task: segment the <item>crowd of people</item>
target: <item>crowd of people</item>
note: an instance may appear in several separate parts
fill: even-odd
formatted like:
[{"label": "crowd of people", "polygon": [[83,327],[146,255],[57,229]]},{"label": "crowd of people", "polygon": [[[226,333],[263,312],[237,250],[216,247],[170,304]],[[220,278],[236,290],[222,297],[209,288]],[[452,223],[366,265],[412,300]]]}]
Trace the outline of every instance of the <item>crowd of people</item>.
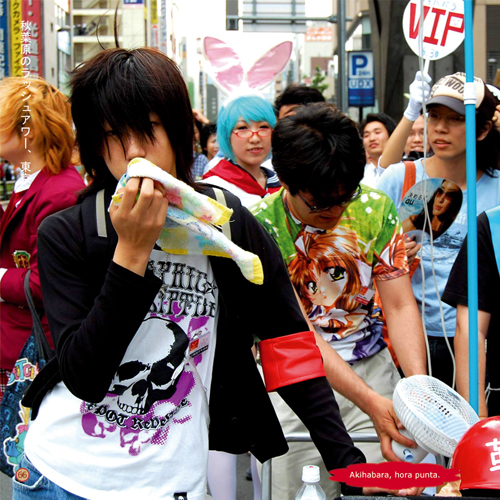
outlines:
[{"label": "crowd of people", "polygon": [[[359,125],[325,99],[316,88],[289,85],[272,105],[256,93],[229,98],[213,124],[192,106],[179,68],[165,55],[151,48],[131,49],[105,49],[72,72],[70,101],[44,80],[30,80],[30,116],[25,120],[22,91],[27,79],[12,77],[0,81],[0,144],[2,157],[14,164],[29,163],[29,172],[15,183],[14,193],[0,219],[0,387],[2,393],[32,325],[22,284],[30,268],[30,288],[56,355],[37,375],[22,402],[33,413],[19,466],[30,474],[13,478],[13,499],[154,498],[204,500],[208,486],[214,500],[236,500],[236,454],[251,452],[255,500],[260,499],[259,464],[273,457],[273,499],[291,499],[300,487],[302,464],[322,466],[322,486],[329,498],[342,494],[377,494],[378,488],[355,488],[328,480],[328,471],[358,463],[397,460],[391,441],[413,448],[417,444],[401,434],[391,398],[399,378],[428,373],[453,387],[456,378],[458,391],[468,398],[468,350],[466,256],[466,190],[464,73],[441,77],[433,86],[429,76],[418,73],[410,88],[410,101],[399,124],[385,113],[369,114]],[[499,415],[497,372],[491,350],[497,319],[493,290],[500,279],[494,222],[500,199],[500,103],[498,91],[476,78],[477,209],[479,216],[479,264],[480,417]],[[216,253],[199,252],[200,234],[169,232],[182,249],[170,254],[158,242],[164,230],[173,228],[166,215],[187,207],[195,195],[199,207],[232,210],[223,235],[240,250],[253,255],[264,273],[261,285],[248,280],[234,260]],[[184,187],[175,193],[150,174],[123,178],[133,159],[147,160]],[[351,432],[376,433],[381,442],[353,445]],[[286,444],[284,433],[309,431],[313,442]],[[419,199],[421,209],[401,221],[397,211]],[[422,487],[388,492],[400,496],[420,494]],[[85,182],[73,165],[83,164]],[[487,378],[492,398],[484,396]],[[417,232],[427,232],[429,238],[415,238]]]}]

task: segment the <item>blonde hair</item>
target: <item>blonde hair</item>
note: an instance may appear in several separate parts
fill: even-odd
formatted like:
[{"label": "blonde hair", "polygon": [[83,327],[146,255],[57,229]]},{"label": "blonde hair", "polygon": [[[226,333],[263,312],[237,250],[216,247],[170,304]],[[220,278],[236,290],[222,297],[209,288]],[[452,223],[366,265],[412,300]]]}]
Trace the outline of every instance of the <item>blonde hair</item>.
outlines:
[{"label": "blonde hair", "polygon": [[[32,138],[29,145],[43,155],[48,170],[53,174],[57,174],[70,164],[75,140],[72,125],[71,112],[67,97],[46,81],[42,79],[15,77],[9,77],[0,81],[0,131],[8,136],[15,133],[20,137],[25,134],[21,132],[22,127],[29,127]],[[29,116],[25,123],[24,117]]]}]

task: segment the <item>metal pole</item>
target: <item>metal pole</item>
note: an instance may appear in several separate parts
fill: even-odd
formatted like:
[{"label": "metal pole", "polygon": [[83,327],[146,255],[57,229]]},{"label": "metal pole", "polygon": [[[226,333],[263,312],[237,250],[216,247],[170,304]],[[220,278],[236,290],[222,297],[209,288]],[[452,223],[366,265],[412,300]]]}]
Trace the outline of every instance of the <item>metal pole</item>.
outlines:
[{"label": "metal pole", "polygon": [[73,5],[73,0],[70,0],[70,4],[69,23],[70,45],[70,70],[71,72],[74,68],[75,64],[74,59],[74,28]]},{"label": "metal pole", "polygon": [[[226,15],[226,19],[239,21],[240,20],[248,22],[253,22],[264,21],[269,22],[275,21],[295,23],[300,22],[310,21],[314,21],[329,22],[334,24],[337,23],[337,16],[333,15],[326,17],[315,17],[293,16],[279,16],[275,15],[271,16],[257,15],[245,15],[241,16],[237,15],[230,14]],[[347,21],[353,21],[353,18],[346,18]]]},{"label": "metal pole", "polygon": [[337,25],[338,35],[338,45],[337,49],[338,59],[338,95],[337,104],[340,110],[345,113],[347,112],[347,94],[346,55],[345,49],[346,41],[346,0],[337,0],[337,13],[338,21]]},{"label": "metal pole", "polygon": [[268,460],[263,463],[262,470],[262,475],[261,490],[262,500],[272,500],[272,460]]},{"label": "metal pole", "polygon": [[146,7],[146,46],[149,46],[148,47],[152,46],[152,36],[151,15],[151,0],[147,0],[145,5]]},{"label": "metal pole", "polygon": [[466,81],[464,92],[464,96],[466,124],[466,171],[467,193],[467,257],[469,332],[469,402],[475,411],[479,413],[478,372],[478,283],[477,272],[478,268],[477,239],[476,170],[476,119],[475,115],[476,93],[474,79],[473,10],[473,0],[465,0],[464,6],[465,40],[465,59]]}]

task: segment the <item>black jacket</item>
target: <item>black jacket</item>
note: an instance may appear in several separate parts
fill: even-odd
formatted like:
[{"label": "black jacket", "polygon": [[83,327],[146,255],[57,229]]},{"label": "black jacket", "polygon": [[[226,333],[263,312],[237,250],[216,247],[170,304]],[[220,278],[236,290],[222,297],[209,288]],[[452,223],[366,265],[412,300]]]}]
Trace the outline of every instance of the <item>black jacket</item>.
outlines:
[{"label": "black jacket", "polygon": [[[91,195],[78,205],[47,218],[40,227],[38,239],[40,270],[45,306],[58,355],[38,374],[22,403],[33,409],[32,417],[36,418],[39,406],[45,394],[62,380],[76,397],[89,402],[98,402],[103,399],[130,342],[150,307],[162,283],[150,270],[142,278],[111,261],[118,238],[105,209],[107,237],[98,236],[96,217],[96,195]],[[248,210],[242,207],[238,198],[225,191],[227,205],[234,210],[231,222],[232,241],[243,248],[260,256],[264,271],[264,285],[255,285],[246,280],[235,263],[229,258],[209,257],[219,291],[219,317],[210,401],[210,448],[236,454],[250,451],[261,461],[283,454],[288,448],[279,423],[255,364],[251,351],[255,336],[262,340],[309,330],[297,301],[278,247]],[[365,461],[363,455],[352,443],[341,420],[337,403],[325,377],[319,377],[281,388],[278,392],[305,423],[329,470]],[[108,208],[113,188],[107,188],[103,206]],[[202,187],[208,196],[214,197],[212,187]]]}]

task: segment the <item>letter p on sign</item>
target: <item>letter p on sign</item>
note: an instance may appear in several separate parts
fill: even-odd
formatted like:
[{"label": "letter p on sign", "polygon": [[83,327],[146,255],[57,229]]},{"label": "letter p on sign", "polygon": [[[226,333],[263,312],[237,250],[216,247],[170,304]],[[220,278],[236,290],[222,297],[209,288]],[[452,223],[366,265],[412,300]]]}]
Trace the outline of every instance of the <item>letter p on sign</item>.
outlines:
[{"label": "letter p on sign", "polygon": [[365,68],[368,64],[368,59],[366,56],[362,55],[353,55],[352,62],[352,70],[353,76],[357,76],[358,74],[358,69],[360,69]]}]

